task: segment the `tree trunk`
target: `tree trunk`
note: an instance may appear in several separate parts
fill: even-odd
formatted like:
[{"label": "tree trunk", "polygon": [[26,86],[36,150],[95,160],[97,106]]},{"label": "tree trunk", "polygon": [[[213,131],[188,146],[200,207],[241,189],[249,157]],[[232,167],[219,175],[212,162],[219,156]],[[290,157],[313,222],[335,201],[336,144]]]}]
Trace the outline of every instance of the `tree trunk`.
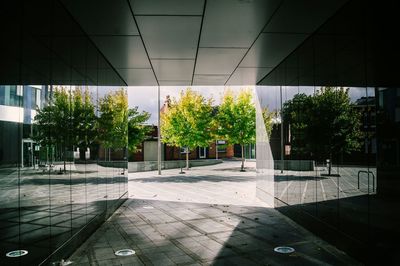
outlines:
[{"label": "tree trunk", "polygon": [[85,158],[85,154],[86,150],[83,148],[79,148],[80,160],[83,160],[84,162]]},{"label": "tree trunk", "polygon": [[329,177],[331,175],[332,163],[332,157],[330,154],[329,158],[328,173]]},{"label": "tree trunk", "polygon": [[186,170],[189,170],[189,148],[187,148],[186,155]]},{"label": "tree trunk", "polygon": [[67,150],[65,146],[63,155],[64,165],[64,173],[66,173],[66,156]]},{"label": "tree trunk", "polygon": [[244,168],[244,146],[245,145],[241,144],[241,153],[242,157],[241,170],[240,171],[244,172],[245,171]]},{"label": "tree trunk", "polygon": [[331,174],[331,163],[329,163],[328,172],[329,177]]}]

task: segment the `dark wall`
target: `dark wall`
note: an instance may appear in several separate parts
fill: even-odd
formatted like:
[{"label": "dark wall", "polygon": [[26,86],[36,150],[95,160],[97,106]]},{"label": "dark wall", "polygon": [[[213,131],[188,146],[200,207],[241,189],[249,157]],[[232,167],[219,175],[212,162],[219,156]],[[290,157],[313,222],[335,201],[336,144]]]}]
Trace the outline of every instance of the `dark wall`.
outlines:
[{"label": "dark wall", "polygon": [[0,121],[0,168],[7,167],[16,167],[18,163],[18,158],[19,150],[14,147],[20,147],[21,143],[19,135],[21,134],[19,130],[20,128],[18,124],[16,123],[4,121]]},{"label": "dark wall", "polygon": [[[310,96],[316,95],[324,86],[350,88],[348,94],[349,100],[355,109],[363,99],[370,99],[370,104],[362,109],[360,147],[357,151],[345,152],[338,149],[334,151],[332,157],[333,165],[330,176],[324,158],[317,158],[313,153],[299,153],[285,156],[285,160],[308,160],[315,161],[315,171],[276,170],[273,177],[274,187],[269,189],[273,192],[277,209],[350,254],[367,264],[393,265],[397,262],[397,251],[399,247],[400,202],[400,88],[399,41],[396,34],[400,29],[397,19],[399,8],[398,1],[355,1],[350,1],[267,76],[260,83],[257,91],[261,107],[267,107],[271,110],[281,110],[280,100],[283,105],[294,98],[296,94],[303,93]],[[292,151],[307,145],[298,138],[296,144],[291,143],[287,138],[287,127],[284,144],[292,144]],[[294,111],[298,116],[306,111],[300,108]],[[322,112],[317,115],[321,119],[326,118],[326,113]],[[339,133],[341,126],[331,131]]]},{"label": "dark wall", "polygon": [[[123,159],[102,163],[97,149],[93,145],[89,161],[72,155],[76,147],[71,142],[77,136],[73,134],[63,134],[62,142],[67,147],[65,151],[58,146],[39,145],[30,135],[32,126],[32,110],[35,106],[33,90],[25,86],[22,90],[24,101],[19,103],[16,95],[6,104],[6,86],[15,95],[16,85],[43,85],[40,94],[41,109],[52,96],[51,89],[58,85],[63,85],[67,92],[72,92],[77,84],[88,89],[92,102],[97,110],[98,100],[104,95],[122,87],[103,87],[108,86],[122,86],[126,84],[118,75],[68,12],[58,0],[33,1],[3,1],[0,5],[0,31],[2,35],[0,45],[0,202],[0,265],[49,265],[66,258],[102,223],[106,220],[127,197],[127,177],[121,167]],[[19,249],[27,250],[28,254],[19,258],[6,258],[6,253]],[[50,128],[47,135],[56,137],[56,133]],[[65,127],[66,133],[70,129],[66,120]],[[56,114],[50,113],[50,118]]]}]

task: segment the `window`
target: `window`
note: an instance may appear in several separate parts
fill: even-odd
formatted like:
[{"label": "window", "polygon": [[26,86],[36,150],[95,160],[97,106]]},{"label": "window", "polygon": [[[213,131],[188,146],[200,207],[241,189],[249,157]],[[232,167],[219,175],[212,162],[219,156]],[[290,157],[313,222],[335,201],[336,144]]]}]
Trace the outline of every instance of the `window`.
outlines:
[{"label": "window", "polygon": [[5,86],[6,88],[5,101],[5,105],[14,106],[23,106],[23,93],[22,91],[23,87],[21,86]]},{"label": "window", "polygon": [[218,153],[222,153],[226,152],[226,147],[227,145],[225,140],[217,140],[216,145],[217,143],[217,149]]},{"label": "window", "polygon": [[36,109],[37,100],[36,95],[36,90],[35,88],[31,88],[31,109]]}]

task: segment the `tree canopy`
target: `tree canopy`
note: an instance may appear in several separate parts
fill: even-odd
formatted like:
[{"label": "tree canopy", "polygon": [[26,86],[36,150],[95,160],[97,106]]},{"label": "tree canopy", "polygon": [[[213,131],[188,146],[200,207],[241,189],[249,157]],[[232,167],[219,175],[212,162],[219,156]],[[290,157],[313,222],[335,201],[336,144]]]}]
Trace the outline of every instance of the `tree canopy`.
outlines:
[{"label": "tree canopy", "polygon": [[99,106],[100,116],[98,119],[98,137],[104,147],[109,148],[123,148],[127,147],[128,143],[128,105],[127,94],[124,89],[120,89],[109,93],[99,100]]},{"label": "tree canopy", "polygon": [[353,107],[348,94],[348,89],[329,87],[325,87],[320,90],[311,98],[312,108],[312,114],[309,126],[310,147],[317,157],[332,158],[333,155],[343,152],[347,153],[358,150],[361,146],[360,139],[362,135],[361,130],[361,120],[360,113]]},{"label": "tree canopy", "polygon": [[262,115],[265,127],[268,137],[270,137],[272,132],[273,126],[273,118],[275,114],[275,112],[273,112],[269,111],[268,107],[264,107],[262,110]]},{"label": "tree canopy", "polygon": [[80,149],[80,158],[85,160],[85,153],[88,148],[96,147],[100,144],[107,148],[114,148],[118,149],[128,147],[133,153],[146,137],[151,128],[142,124],[149,119],[150,114],[146,112],[139,113],[136,107],[128,110],[127,92],[123,89],[113,91],[100,98],[98,104],[99,112],[99,116],[96,116],[95,107],[93,100],[88,88],[83,88],[77,87],[73,89],[61,87],[55,87],[54,92],[49,102],[42,108],[37,110],[34,122],[34,134],[32,138],[43,147],[51,147],[56,149],[59,158],[66,160],[67,151],[71,151],[77,147]]},{"label": "tree canopy", "polygon": [[83,90],[78,87],[72,93],[72,103],[71,107],[72,111],[72,117],[71,122],[73,131],[72,134],[73,144],[79,148],[80,152],[80,159],[85,160],[85,152],[87,148],[92,147],[95,142],[96,136],[96,122],[97,118],[95,114],[95,108],[92,102],[90,94],[88,89]]},{"label": "tree canopy", "polygon": [[145,126],[145,122],[150,118],[150,113],[145,111],[139,112],[137,106],[128,110],[128,147],[129,151],[133,152],[137,151],[142,142],[148,137],[148,135],[152,130],[152,126],[146,125]]},{"label": "tree canopy", "polygon": [[311,156],[312,148],[311,150],[310,143],[311,139],[310,138],[310,117],[312,116],[313,110],[312,97],[301,93],[302,94],[297,94],[290,100],[284,103],[282,113],[283,121],[288,124],[290,128],[291,142],[291,152],[294,156],[298,158],[302,158]]},{"label": "tree canopy", "polygon": [[31,137],[42,146],[47,147],[56,148],[61,159],[65,162],[67,159],[67,151],[72,151],[73,147],[79,147],[81,152],[81,158],[84,157],[84,153],[88,147],[93,145],[96,133],[95,129],[96,119],[94,106],[91,101],[90,94],[87,88],[84,90],[78,87],[73,90],[67,89],[63,87],[55,87],[51,101],[41,109],[38,109],[34,120],[35,134]]},{"label": "tree canopy", "polygon": [[348,94],[348,89],[331,87],[323,87],[313,95],[298,94],[291,100],[285,103],[283,109],[283,114],[284,120],[290,124],[292,150],[294,156],[311,156],[317,160],[332,159],[337,155],[343,152],[348,153],[359,150],[361,146],[361,124],[360,113],[353,107]]},{"label": "tree canopy", "polygon": [[[189,88],[185,91],[181,91],[179,100],[173,99],[161,115],[161,128],[162,142],[177,147],[186,147],[190,150],[197,147],[207,147],[213,139],[211,130],[212,124],[212,100],[204,98],[203,96]],[[188,169],[188,152],[186,155],[187,167]]]},{"label": "tree canopy", "polygon": [[252,94],[249,90],[243,90],[238,95],[234,95],[232,91],[228,90],[224,95],[216,117],[218,125],[218,135],[232,144],[240,144],[242,147],[242,164],[241,169],[244,170],[244,145],[247,144],[254,143],[256,135],[256,113],[253,101]]}]

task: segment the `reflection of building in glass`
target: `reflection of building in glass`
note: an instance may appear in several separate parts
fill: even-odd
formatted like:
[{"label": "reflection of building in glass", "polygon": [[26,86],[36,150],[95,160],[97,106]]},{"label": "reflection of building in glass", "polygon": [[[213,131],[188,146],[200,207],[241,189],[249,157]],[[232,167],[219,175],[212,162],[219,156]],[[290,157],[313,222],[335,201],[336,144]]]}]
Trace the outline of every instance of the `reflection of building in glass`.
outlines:
[{"label": "reflection of building in glass", "polygon": [[369,162],[372,163],[376,161],[376,100],[374,96],[365,96],[355,100],[354,104],[354,108],[357,109],[361,116],[362,121],[361,126],[361,130],[363,134],[363,146],[359,152],[353,152],[349,155],[345,155],[346,159],[349,163],[356,163],[361,164],[367,161],[366,158],[367,156]]},{"label": "reflection of building in glass", "polygon": [[[28,86],[4,85],[0,87],[0,130],[2,145],[0,145],[0,165],[16,165],[19,161],[22,167],[31,167],[38,163],[39,153],[39,147],[32,139],[32,123],[35,116],[37,108],[40,108],[48,95],[48,86]],[[20,149],[15,149],[15,143],[19,143]]]}]

